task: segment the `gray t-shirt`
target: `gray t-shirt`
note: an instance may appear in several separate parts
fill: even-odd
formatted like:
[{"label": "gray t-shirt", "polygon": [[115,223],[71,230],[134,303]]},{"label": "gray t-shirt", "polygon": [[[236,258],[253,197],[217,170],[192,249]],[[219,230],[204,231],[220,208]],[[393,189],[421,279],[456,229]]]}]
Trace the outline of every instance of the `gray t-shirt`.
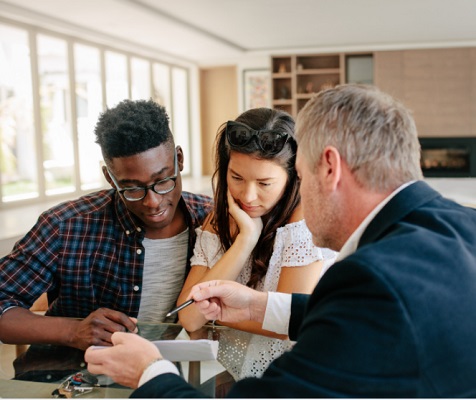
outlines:
[{"label": "gray t-shirt", "polygon": [[183,286],[186,271],[189,231],[188,227],[185,231],[171,238],[161,239],[152,239],[144,238],[143,244],[145,251],[145,257],[142,288],[141,302],[138,317],[139,321],[150,322],[172,322],[177,316],[170,317],[167,321],[165,315],[176,306],[176,301],[180,293]]}]

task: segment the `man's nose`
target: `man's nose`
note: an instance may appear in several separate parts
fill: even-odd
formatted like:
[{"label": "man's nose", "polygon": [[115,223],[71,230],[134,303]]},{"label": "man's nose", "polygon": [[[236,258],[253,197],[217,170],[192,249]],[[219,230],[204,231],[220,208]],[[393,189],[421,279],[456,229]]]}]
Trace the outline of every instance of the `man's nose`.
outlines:
[{"label": "man's nose", "polygon": [[164,195],[158,194],[149,188],[147,191],[146,195],[142,201],[144,206],[151,208],[152,208],[156,207],[162,203]]}]

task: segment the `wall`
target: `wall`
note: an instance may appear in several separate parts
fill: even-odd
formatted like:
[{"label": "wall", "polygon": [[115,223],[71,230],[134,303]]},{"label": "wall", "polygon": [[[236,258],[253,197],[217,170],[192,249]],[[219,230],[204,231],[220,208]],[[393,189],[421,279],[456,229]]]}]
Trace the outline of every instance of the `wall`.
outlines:
[{"label": "wall", "polygon": [[[374,54],[374,84],[399,99],[409,108],[413,111],[420,137],[437,136],[441,137],[454,136],[476,136],[476,47],[472,46],[460,47],[453,45],[449,47],[439,47],[435,44],[430,48],[425,48],[421,45],[406,49],[399,48],[393,49],[359,49],[362,53]],[[270,56],[249,58],[253,63],[251,67],[244,63],[249,63],[248,59],[242,59],[238,65],[240,71],[239,78],[239,86],[240,106],[242,101],[242,70],[249,68],[270,68]],[[296,54],[303,54],[301,49],[289,49],[288,53],[278,52],[274,56]],[[353,53],[348,49],[329,49],[328,53]],[[323,51],[310,51],[304,54],[322,54]]]},{"label": "wall", "polygon": [[213,172],[213,147],[217,131],[221,124],[231,119],[235,119],[239,112],[238,103],[237,70],[235,66],[227,67],[208,68],[200,70],[200,100],[201,114],[202,164],[202,171],[204,175],[211,175]]},{"label": "wall", "polygon": [[374,53],[374,82],[378,87],[399,99],[409,108],[413,111],[419,133],[421,137],[430,136],[444,137],[453,136],[476,136],[476,48],[433,49],[392,51],[380,51]]}]

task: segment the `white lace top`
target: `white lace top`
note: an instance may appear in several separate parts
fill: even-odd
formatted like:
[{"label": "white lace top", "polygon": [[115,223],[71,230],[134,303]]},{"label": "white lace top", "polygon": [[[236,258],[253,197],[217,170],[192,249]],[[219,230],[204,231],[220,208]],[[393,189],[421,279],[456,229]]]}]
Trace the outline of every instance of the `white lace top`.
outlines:
[{"label": "white lace top", "polygon": [[[293,342],[286,340],[281,340],[258,335],[252,335],[246,332],[225,330],[220,332],[220,345],[218,355],[218,359],[221,363],[236,380],[249,376],[259,377],[273,360],[292,347]],[[304,266],[316,261],[323,260],[325,270],[332,264],[338,254],[334,251],[316,247],[312,242],[312,236],[303,220],[278,228],[271,257],[266,275],[257,286],[257,290],[264,291],[276,291],[282,267],[295,267]],[[191,265],[200,265],[212,268],[223,254],[218,236],[210,232],[196,228],[197,238],[194,250],[194,255],[191,260]],[[247,284],[251,274],[251,264],[248,262],[241,272],[237,279],[238,283]]]}]

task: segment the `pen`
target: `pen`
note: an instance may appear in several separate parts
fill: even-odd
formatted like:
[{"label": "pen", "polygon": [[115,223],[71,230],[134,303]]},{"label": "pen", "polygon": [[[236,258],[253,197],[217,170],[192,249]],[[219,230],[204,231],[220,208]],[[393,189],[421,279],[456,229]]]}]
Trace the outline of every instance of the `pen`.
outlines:
[{"label": "pen", "polygon": [[168,317],[178,312],[184,308],[188,306],[194,302],[194,299],[191,299],[178,306],[166,314],[166,317]]}]

